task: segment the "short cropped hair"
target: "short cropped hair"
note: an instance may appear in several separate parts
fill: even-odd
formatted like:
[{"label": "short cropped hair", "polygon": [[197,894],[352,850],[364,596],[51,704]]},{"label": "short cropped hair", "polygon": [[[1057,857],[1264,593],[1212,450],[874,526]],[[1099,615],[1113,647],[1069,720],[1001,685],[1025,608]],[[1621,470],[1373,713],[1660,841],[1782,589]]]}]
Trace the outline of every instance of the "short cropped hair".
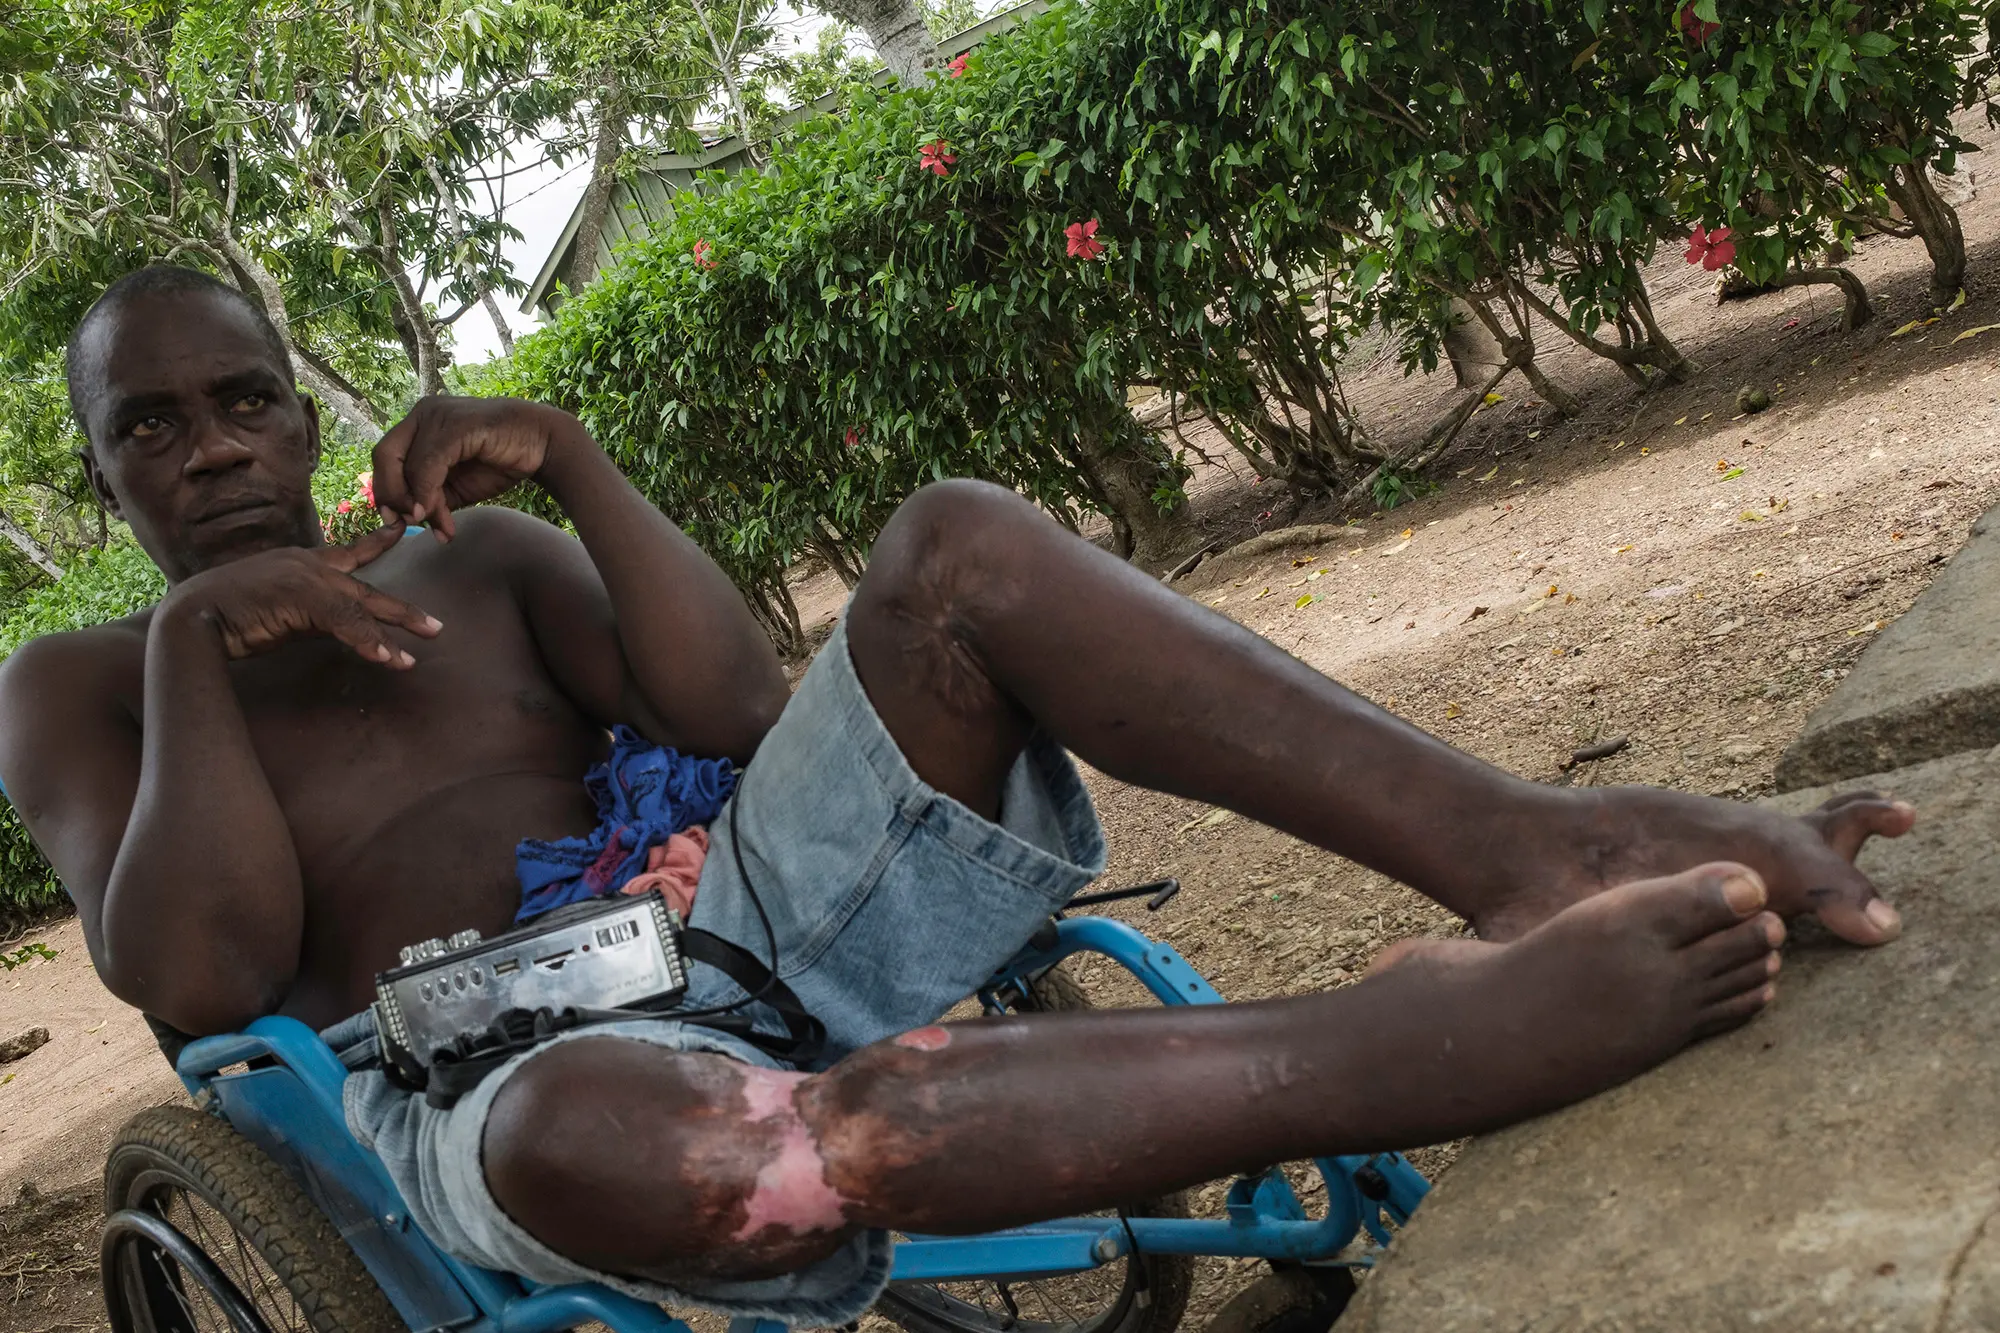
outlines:
[{"label": "short cropped hair", "polygon": [[102,368],[96,365],[84,366],[85,335],[95,324],[118,313],[132,299],[145,296],[203,293],[237,305],[254,320],[288,382],[295,373],[289,349],[264,309],[243,292],[202,271],[179,265],[151,265],[124,275],[107,287],[78,323],[66,346],[66,380],[70,407],[79,427],[88,438],[89,429],[84,407],[102,389]]}]

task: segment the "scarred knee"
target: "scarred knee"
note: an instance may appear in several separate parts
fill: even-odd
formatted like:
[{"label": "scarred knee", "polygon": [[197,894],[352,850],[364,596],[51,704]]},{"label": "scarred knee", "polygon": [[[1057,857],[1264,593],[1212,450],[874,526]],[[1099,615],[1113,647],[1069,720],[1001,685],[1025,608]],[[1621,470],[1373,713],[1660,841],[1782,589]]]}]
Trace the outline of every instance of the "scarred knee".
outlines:
[{"label": "scarred knee", "polygon": [[636,1041],[606,1038],[568,1042],[527,1062],[498,1094],[484,1132],[483,1167],[493,1199],[529,1233],[555,1251],[594,1269],[646,1276],[669,1284],[781,1274],[829,1254],[855,1230],[844,1221],[845,1202],[827,1185],[816,1139],[792,1107],[797,1086],[807,1076],[757,1068],[716,1055],[679,1053]]}]

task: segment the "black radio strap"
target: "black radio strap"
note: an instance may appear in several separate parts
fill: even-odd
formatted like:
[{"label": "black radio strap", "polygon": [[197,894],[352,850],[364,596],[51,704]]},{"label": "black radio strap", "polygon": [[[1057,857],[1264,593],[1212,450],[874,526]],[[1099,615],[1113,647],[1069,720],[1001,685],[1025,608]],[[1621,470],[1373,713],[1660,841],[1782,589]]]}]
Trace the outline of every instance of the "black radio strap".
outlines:
[{"label": "black radio strap", "polygon": [[[804,1008],[789,986],[749,951],[704,929],[686,928],[678,938],[684,956],[722,972],[746,992],[748,999],[725,1009],[686,1012],[676,1007],[630,1010],[567,1007],[561,1011],[516,1009],[508,1011],[480,1034],[435,1052],[420,1086],[394,1060],[384,1060],[391,1081],[412,1091],[423,1091],[430,1106],[446,1109],[509,1059],[567,1031],[614,1022],[648,1019],[683,1022],[726,1032],[795,1067],[811,1064],[823,1050],[826,1035],[823,1023]],[[752,1001],[766,1006],[783,1021],[787,1032],[781,1036],[758,1030],[746,1008]]]}]

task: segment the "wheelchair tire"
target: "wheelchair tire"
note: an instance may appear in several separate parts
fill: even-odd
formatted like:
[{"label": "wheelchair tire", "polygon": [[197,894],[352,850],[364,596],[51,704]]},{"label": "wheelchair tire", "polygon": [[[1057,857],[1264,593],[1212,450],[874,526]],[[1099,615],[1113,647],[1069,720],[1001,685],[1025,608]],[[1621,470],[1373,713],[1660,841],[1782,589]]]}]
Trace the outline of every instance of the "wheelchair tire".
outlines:
[{"label": "wheelchair tire", "polygon": [[[910,1333],[1172,1333],[1182,1319],[1192,1289],[1194,1257],[1181,1255],[1145,1255],[1117,1261],[1120,1272],[1115,1279],[1107,1268],[1066,1278],[891,1285],[874,1309]],[[1060,964],[1032,982],[1016,1013],[1065,1012],[1095,1008],[1086,990],[1065,965]],[[1188,1216],[1185,1196],[1178,1193],[1125,1209],[1131,1216]]]},{"label": "wheelchair tire", "polygon": [[1286,1267],[1263,1276],[1232,1298],[1209,1323],[1205,1333],[1328,1333],[1355,1294],[1356,1286],[1352,1271],[1343,1267]]},{"label": "wheelchair tire", "polygon": [[[105,1210],[142,1209],[164,1219],[203,1249],[257,1309],[273,1333],[406,1333],[406,1328],[361,1262],[291,1177],[221,1119],[191,1107],[161,1106],[138,1113],[114,1137],[105,1172]],[[179,1333],[226,1326],[213,1312],[213,1302],[161,1248],[136,1237],[117,1248],[106,1260],[105,1297],[113,1333]]]}]

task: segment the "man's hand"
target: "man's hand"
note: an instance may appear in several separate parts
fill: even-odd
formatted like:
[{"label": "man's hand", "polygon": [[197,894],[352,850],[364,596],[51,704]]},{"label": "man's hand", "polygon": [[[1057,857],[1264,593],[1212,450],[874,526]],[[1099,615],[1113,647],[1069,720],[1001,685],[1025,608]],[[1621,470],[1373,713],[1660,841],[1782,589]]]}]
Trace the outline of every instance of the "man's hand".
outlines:
[{"label": "man's hand", "polygon": [[239,659],[263,652],[292,639],[315,635],[336,637],[364,658],[399,670],[415,665],[412,655],[393,644],[386,631],[391,625],[427,639],[438,634],[442,624],[417,607],[354,578],[353,572],[393,548],[405,533],[401,524],[392,524],[342,546],[273,549],[200,573],[174,588],[161,603],[161,617],[197,617],[216,627],[228,657]]},{"label": "man's hand", "polygon": [[541,471],[559,438],[584,437],[579,423],[557,408],[516,399],[434,396],[421,399],[407,416],[384,436],[373,451],[375,500],[389,524],[426,522],[442,541],[456,535],[451,512],[497,496]]}]

